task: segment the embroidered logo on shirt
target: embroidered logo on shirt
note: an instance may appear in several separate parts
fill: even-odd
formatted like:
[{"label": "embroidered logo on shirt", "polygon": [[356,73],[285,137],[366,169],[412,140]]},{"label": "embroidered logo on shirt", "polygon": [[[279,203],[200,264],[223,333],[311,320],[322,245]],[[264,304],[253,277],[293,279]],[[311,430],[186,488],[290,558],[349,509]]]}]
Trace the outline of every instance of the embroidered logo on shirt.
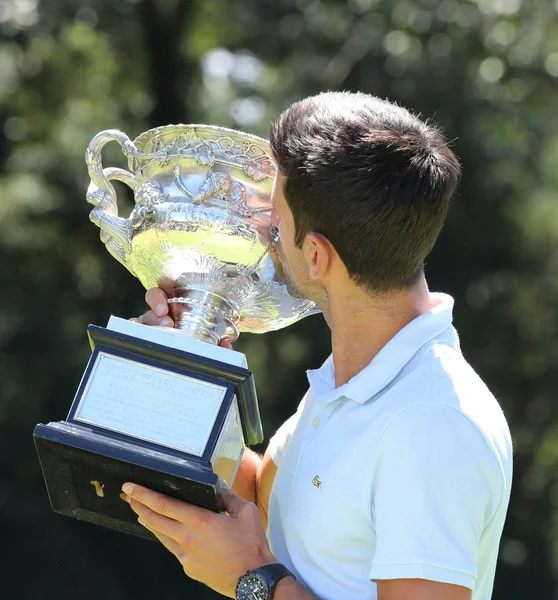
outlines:
[{"label": "embroidered logo on shirt", "polygon": [[320,489],[322,484],[322,483],[319,478],[319,475],[317,475],[313,478],[312,483],[316,488]]}]

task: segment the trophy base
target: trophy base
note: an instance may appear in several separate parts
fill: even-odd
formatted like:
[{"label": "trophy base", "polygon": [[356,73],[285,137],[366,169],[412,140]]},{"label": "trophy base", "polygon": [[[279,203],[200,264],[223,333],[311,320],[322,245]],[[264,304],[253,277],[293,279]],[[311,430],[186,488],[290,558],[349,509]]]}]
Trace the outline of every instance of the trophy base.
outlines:
[{"label": "trophy base", "polygon": [[[217,360],[222,356],[236,360],[244,355],[220,348],[220,356],[203,356],[214,347],[168,331],[159,331],[130,321],[119,324],[126,332],[92,326],[88,328],[93,351],[66,420],[35,426],[34,438],[51,504],[55,512],[128,533],[153,539],[150,533],[136,522],[136,516],[121,496],[121,486],[128,481],[139,484],[169,496],[214,511],[222,510],[220,480],[232,485],[243,454],[246,439],[260,441],[261,428],[252,373],[242,366]],[[160,342],[173,343],[175,347],[164,346]],[[199,355],[187,350],[200,348]],[[144,337],[129,336],[128,331]]]},{"label": "trophy base", "polygon": [[177,499],[217,512],[223,509],[219,478],[209,466],[191,457],[179,459],[153,451],[149,455],[130,444],[115,443],[110,437],[94,434],[87,436],[80,428],[65,422],[36,425],[34,439],[52,508],[57,513],[152,540],[156,539],[151,533],[137,522],[137,516],[123,498],[121,488],[125,482],[131,481]]}]

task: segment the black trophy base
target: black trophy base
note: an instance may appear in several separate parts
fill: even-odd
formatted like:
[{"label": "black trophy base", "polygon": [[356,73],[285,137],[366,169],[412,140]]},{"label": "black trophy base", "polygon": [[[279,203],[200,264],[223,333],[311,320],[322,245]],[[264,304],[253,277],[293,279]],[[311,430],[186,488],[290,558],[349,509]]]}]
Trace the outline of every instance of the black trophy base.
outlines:
[{"label": "black trophy base", "polygon": [[121,488],[126,481],[134,482],[174,498],[217,512],[222,508],[219,479],[211,470],[193,461],[188,465],[186,460],[179,464],[161,454],[150,456],[135,452],[133,447],[127,448],[109,443],[103,443],[102,439],[88,439],[75,433],[75,427],[63,422],[35,426],[34,439],[47,487],[52,508],[57,513],[149,539],[155,540],[154,536],[137,522],[137,516],[123,498]]},{"label": "black trophy base", "polygon": [[[252,444],[261,441],[262,434],[252,373],[243,367],[226,363],[113,330],[90,326],[88,330],[93,350],[66,421],[36,425],[34,438],[52,508],[58,513],[124,532],[154,539],[149,532],[137,523],[135,514],[121,496],[121,487],[128,480],[175,498],[214,511],[221,510],[220,480],[232,485],[247,440]],[[152,335],[152,328],[124,321],[136,334]],[[175,334],[164,331],[164,341],[175,341]]]}]

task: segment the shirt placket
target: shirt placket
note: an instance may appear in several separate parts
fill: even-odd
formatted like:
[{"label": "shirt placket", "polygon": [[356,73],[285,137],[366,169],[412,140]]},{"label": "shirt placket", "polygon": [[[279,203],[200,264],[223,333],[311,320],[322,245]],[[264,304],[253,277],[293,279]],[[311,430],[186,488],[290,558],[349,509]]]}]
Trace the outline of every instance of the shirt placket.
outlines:
[{"label": "shirt placket", "polygon": [[300,449],[295,467],[293,473],[293,478],[298,480],[299,470],[301,465],[308,456],[314,441],[326,434],[325,429],[329,422],[333,414],[341,405],[346,398],[341,397],[326,403],[314,400],[311,409],[305,419],[304,424],[304,432],[300,442]]}]

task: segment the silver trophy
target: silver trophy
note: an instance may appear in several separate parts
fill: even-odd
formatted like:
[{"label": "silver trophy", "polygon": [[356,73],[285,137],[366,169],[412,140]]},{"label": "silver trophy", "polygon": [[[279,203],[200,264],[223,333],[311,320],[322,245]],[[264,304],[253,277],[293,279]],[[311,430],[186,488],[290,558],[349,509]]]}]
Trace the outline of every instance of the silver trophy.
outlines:
[{"label": "silver trophy", "polygon": [[[101,230],[101,239],[110,253],[148,288],[159,287],[166,292],[175,329],[150,327],[112,316],[106,328],[91,325],[87,328],[93,352],[66,421],[37,426],[34,435],[52,506],[57,512],[146,537],[151,535],[137,523],[119,496],[123,481],[133,480],[169,495],[215,510],[221,510],[220,480],[232,483],[246,444],[260,443],[263,437],[253,377],[243,354],[217,346],[220,340],[235,341],[241,331],[261,333],[282,328],[319,311],[312,301],[293,298],[287,291],[273,246],[276,233],[271,223],[271,191],[275,170],[266,140],[233,130],[205,125],[174,125],[148,130],[133,141],[116,129],[101,132],[93,138],[85,154],[91,181],[86,198],[94,207],[89,217]],[[108,141],[118,141],[127,159],[129,170],[102,167],[101,152]],[[135,205],[128,219],[120,217],[113,180],[122,181],[134,191]]]}]

